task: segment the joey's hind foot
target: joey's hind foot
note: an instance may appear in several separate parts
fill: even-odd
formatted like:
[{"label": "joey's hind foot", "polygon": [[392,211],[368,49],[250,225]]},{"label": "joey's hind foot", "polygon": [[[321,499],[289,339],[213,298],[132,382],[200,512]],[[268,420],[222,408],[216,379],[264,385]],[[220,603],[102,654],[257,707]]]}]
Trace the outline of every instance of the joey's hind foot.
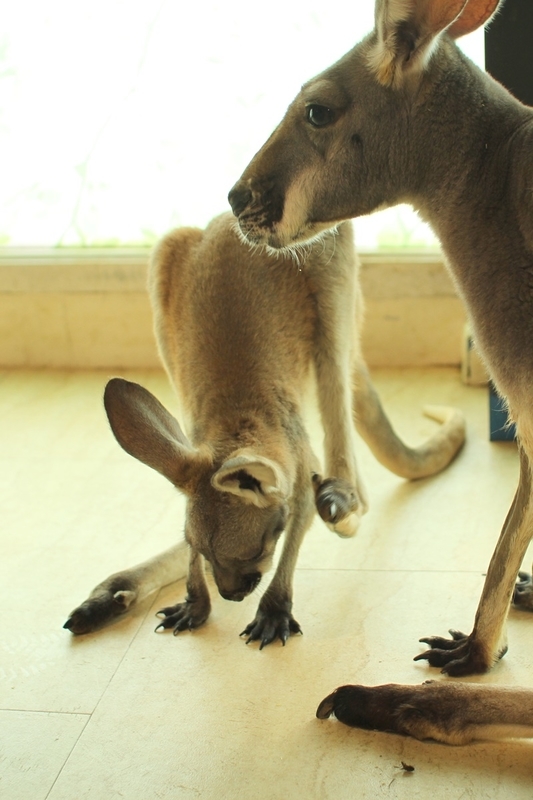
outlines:
[{"label": "joey's hind foot", "polygon": [[284,647],[291,634],[303,633],[301,628],[288,609],[273,609],[266,611],[259,608],[255,618],[244,630],[239,636],[247,636],[246,644],[255,641],[260,641],[260,650],[277,639],[281,641]]},{"label": "joey's hind foot", "polygon": [[319,514],[328,527],[342,537],[352,537],[357,531],[361,517],[366,509],[353,486],[345,480],[338,478],[329,478],[323,481],[320,476],[315,474],[313,480],[316,507]]},{"label": "joey's hind foot", "polygon": [[197,628],[204,624],[208,617],[210,612],[210,603],[208,599],[194,600],[187,598],[184,602],[168,607],[166,607],[157,612],[156,616],[160,617],[162,620],[155,630],[166,629],[173,629],[174,636],[185,630],[192,630]]},{"label": "joey's hind foot", "polygon": [[100,586],[95,589],[88,599],[72,611],[63,627],[78,635],[90,633],[113,621],[126,613],[134,604],[137,598],[137,592],[130,581],[123,579],[115,579],[107,586]]},{"label": "joey's hind foot", "polygon": [[440,667],[442,672],[452,676],[461,676],[484,673],[492,667],[493,663],[504,656],[507,648],[505,648],[493,658],[487,653],[487,649],[472,634],[468,635],[454,630],[450,630],[451,639],[435,636],[422,638],[418,640],[429,645],[430,649],[416,656],[414,660],[427,660],[432,667]]},{"label": "joey's hind foot", "polygon": [[512,601],[514,606],[527,611],[533,611],[533,579],[530,574],[523,572],[519,572],[518,578],[515,587]]}]

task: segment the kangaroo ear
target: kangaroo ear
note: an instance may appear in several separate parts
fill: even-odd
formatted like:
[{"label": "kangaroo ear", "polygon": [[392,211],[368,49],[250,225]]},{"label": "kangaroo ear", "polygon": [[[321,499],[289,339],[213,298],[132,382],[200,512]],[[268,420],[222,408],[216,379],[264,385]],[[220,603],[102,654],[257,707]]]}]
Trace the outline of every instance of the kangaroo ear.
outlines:
[{"label": "kangaroo ear", "polygon": [[199,474],[205,466],[205,460],[191,445],[176,420],[148,390],[137,384],[118,378],[113,378],[107,384],[104,394],[104,403],[109,422],[117,441],[126,452],[161,473],[177,487],[187,492],[191,492]]},{"label": "kangaroo ear", "polygon": [[455,39],[472,31],[484,24],[496,10],[500,0],[377,0],[375,10],[375,26],[377,41],[369,54],[369,62],[379,81],[383,86],[400,87],[407,76],[422,72],[426,67],[439,36],[447,30]]},{"label": "kangaroo ear", "polygon": [[286,478],[278,465],[269,459],[251,454],[252,455],[240,455],[227,460],[212,477],[212,484],[217,490],[234,494],[240,497],[246,502],[264,508],[287,498],[288,494],[288,486]]},{"label": "kangaroo ear", "polygon": [[470,33],[489,22],[502,4],[502,0],[468,0],[462,11],[459,15],[447,30],[447,33],[455,39]]}]

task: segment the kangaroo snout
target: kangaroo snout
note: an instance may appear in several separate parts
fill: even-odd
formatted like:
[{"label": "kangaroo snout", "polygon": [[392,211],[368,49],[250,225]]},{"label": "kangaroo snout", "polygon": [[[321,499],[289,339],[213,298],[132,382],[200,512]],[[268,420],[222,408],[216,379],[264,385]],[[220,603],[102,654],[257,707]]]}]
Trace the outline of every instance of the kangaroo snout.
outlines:
[{"label": "kangaroo snout", "polygon": [[228,200],[234,214],[237,217],[244,211],[251,202],[253,196],[252,191],[244,181],[238,181],[230,191],[228,195]]},{"label": "kangaroo snout", "polygon": [[225,599],[231,601],[240,602],[247,596],[252,593],[261,581],[262,575],[259,571],[242,576],[240,576],[237,588],[232,588],[230,589],[219,585],[216,575],[215,576],[220,595]]},{"label": "kangaroo snout", "polygon": [[228,200],[234,214],[238,220],[241,231],[249,241],[256,243],[262,243],[266,231],[271,232],[274,227],[283,218],[284,198],[283,191],[278,182],[272,175],[247,177],[246,172],[228,193]]}]

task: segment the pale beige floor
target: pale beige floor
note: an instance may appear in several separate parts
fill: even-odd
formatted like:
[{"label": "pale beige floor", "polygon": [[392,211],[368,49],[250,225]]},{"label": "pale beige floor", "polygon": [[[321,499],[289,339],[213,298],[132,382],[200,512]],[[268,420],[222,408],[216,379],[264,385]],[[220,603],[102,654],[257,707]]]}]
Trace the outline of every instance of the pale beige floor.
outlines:
[{"label": "pale beige floor", "polygon": [[[430,433],[434,424],[417,413],[423,402],[456,404],[467,414],[469,442],[457,461],[443,475],[410,485],[384,471],[361,444],[360,457],[372,507],[356,539],[342,541],[316,521],[304,544],[295,581],[295,614],[305,634],[259,652],[255,645],[246,646],[237,636],[254,614],[257,596],[235,605],[216,597],[210,622],[196,633],[154,635],[155,610],[184,596],[183,582],[168,587],[142,605],[133,616],[97,634],[75,638],[61,628],[68,613],[106,574],[139,561],[169,545],[183,525],[183,503],[164,479],[124,454],[111,436],[101,406],[105,373],[0,372],[0,490],[2,517],[0,676],[0,797],[4,800],[150,800],[158,798],[276,799],[297,798],[532,798],[533,742],[486,743],[457,748],[346,728],[334,720],[318,721],[314,716],[319,700],[341,682],[420,682],[439,673],[413,661],[421,634],[445,633],[449,626],[470,630],[485,570],[517,479],[517,459],[514,445],[487,442],[486,390],[462,387],[454,370],[378,372],[375,377],[384,401],[400,432],[414,444]],[[509,655],[482,682],[533,686],[533,617],[511,611]],[[129,373],[172,407],[172,396],[162,373]],[[416,768],[409,775],[400,769],[403,760]]]}]

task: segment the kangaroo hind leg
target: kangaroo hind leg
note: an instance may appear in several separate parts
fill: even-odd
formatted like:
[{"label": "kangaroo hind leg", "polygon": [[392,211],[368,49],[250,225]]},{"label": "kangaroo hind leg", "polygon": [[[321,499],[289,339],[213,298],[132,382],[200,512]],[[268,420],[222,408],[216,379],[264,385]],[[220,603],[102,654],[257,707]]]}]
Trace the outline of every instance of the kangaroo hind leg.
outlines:
[{"label": "kangaroo hind leg", "polygon": [[472,632],[469,636],[456,631],[450,631],[452,638],[428,637],[419,640],[430,645],[430,649],[416,656],[415,660],[426,659],[431,666],[441,667],[442,671],[454,676],[482,673],[490,669],[507,651],[506,622],[517,575],[533,533],[533,506],[530,446],[526,439],[520,449],[520,478],[518,488],[489,565]]},{"label": "kangaroo hind leg", "polygon": [[188,546],[184,540],[164,552],[134,567],[113,574],[96,586],[86,600],[72,611],[63,627],[75,634],[84,634],[92,632],[114,621],[129,611],[152,592],[185,576],[187,570],[188,554]]}]

